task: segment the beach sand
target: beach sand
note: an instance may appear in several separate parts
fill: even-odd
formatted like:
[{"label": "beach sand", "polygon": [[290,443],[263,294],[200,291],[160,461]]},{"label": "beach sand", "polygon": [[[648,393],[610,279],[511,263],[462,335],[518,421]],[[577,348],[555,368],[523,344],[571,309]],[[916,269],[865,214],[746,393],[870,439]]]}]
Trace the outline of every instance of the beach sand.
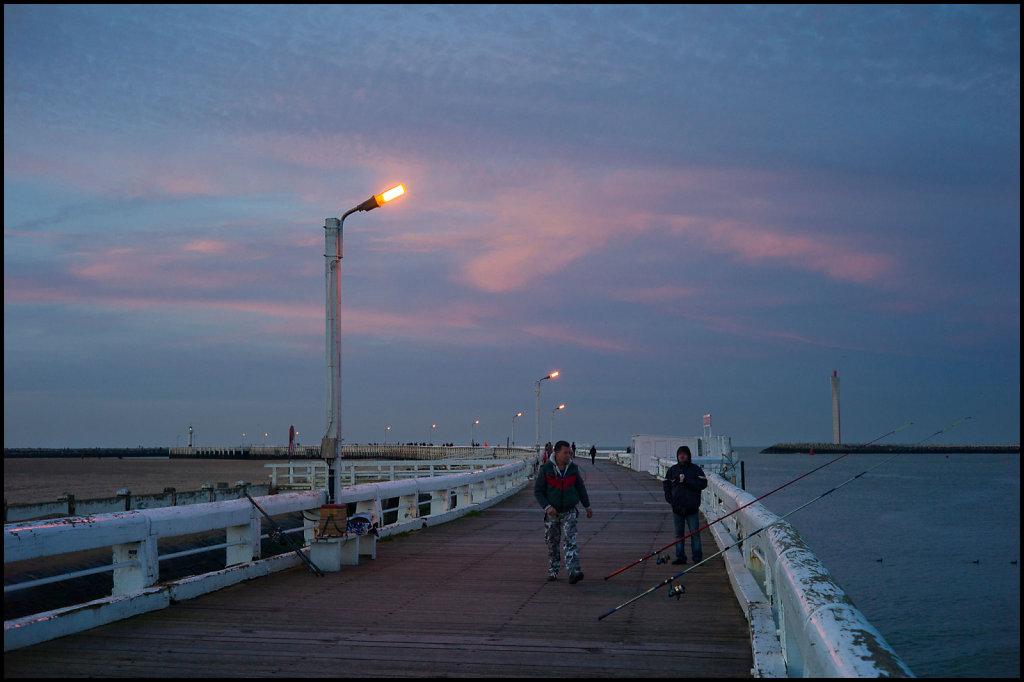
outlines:
[{"label": "beach sand", "polygon": [[162,493],[166,487],[173,487],[180,491],[199,490],[204,483],[226,482],[232,487],[239,481],[256,484],[269,483],[269,470],[265,468],[265,464],[287,462],[282,460],[168,459],[96,457],[90,458],[4,458],[4,499],[9,504],[21,504],[53,501],[68,492],[80,500],[115,496],[118,490],[126,488],[134,494]]}]

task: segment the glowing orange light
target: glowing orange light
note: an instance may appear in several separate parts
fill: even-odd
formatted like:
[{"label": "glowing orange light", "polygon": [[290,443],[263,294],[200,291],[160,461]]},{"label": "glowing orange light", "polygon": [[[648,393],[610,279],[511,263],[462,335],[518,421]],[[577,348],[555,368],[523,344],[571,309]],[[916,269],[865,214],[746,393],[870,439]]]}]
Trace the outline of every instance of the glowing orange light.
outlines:
[{"label": "glowing orange light", "polygon": [[405,193],[405,189],[403,185],[398,185],[378,195],[374,195],[378,205],[382,205],[387,202],[404,194]]},{"label": "glowing orange light", "polygon": [[549,378],[554,378],[560,375],[558,371],[554,371],[553,373],[549,374]]}]

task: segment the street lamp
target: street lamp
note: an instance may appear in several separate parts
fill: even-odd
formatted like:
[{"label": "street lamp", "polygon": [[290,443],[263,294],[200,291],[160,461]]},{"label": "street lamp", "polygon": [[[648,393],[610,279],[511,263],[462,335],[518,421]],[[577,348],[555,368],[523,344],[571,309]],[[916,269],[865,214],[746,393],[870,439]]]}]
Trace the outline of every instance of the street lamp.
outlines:
[{"label": "street lamp", "polygon": [[565,408],[565,404],[561,404],[553,409],[551,413],[551,421],[550,428],[551,426],[550,435],[550,441],[554,444],[553,429],[553,417],[556,412]]},{"label": "street lamp", "polygon": [[387,432],[391,430],[391,428],[390,426],[386,426],[384,438],[384,445],[388,444],[387,443]]},{"label": "street lamp", "polygon": [[479,423],[478,419],[471,424],[471,447],[475,447],[474,429],[475,425]]},{"label": "street lamp", "polygon": [[536,439],[535,450],[538,456],[540,455],[539,430],[540,399],[541,385],[542,381],[560,376],[558,371],[555,371],[539,379],[535,382],[536,392],[536,407],[535,411],[536,417]]},{"label": "street lamp", "polygon": [[511,443],[514,448],[515,443],[514,436],[514,432],[515,422],[516,418],[521,417],[523,413],[522,412],[518,412],[512,416],[512,424]]},{"label": "street lamp", "polygon": [[427,440],[428,444],[432,444],[432,437],[433,431],[436,427],[436,424],[432,424],[429,431]]},{"label": "street lamp", "polygon": [[341,218],[326,218],[325,223],[326,342],[327,387],[326,392],[326,428],[321,447],[321,456],[325,459],[333,455],[335,463],[332,500],[336,500],[341,490],[341,360],[340,299],[340,264],[343,252],[343,222],[353,212],[372,210],[405,193],[404,187],[399,185],[379,195],[375,195],[343,214]]}]

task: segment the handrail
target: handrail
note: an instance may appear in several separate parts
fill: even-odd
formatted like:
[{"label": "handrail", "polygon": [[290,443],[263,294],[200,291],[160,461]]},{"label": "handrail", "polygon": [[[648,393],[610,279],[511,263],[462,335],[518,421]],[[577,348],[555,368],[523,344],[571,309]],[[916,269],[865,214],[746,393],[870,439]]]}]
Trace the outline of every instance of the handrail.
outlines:
[{"label": "handrail", "polygon": [[[112,548],[112,564],[87,570],[91,572],[114,571],[114,585],[111,597],[100,600],[103,606],[114,606],[106,617],[90,610],[90,616],[78,618],[79,625],[54,625],[63,615],[73,619],[99,602],[95,602],[5,622],[5,651],[168,605],[170,599],[188,598],[272,571],[291,567],[299,560],[294,554],[261,559],[262,517],[248,500],[231,500],[172,507],[10,524],[4,526],[4,564],[71,552]],[[381,537],[443,523],[473,510],[492,505],[524,487],[531,466],[519,460],[483,470],[396,481],[362,484],[343,488],[337,502],[355,504],[356,512],[369,516]],[[226,569],[159,586],[159,563],[163,559],[217,549],[226,550]],[[259,503],[271,516],[318,509],[327,500],[324,489],[258,497]],[[226,542],[159,557],[158,540],[216,530],[226,530]],[[304,533],[307,543],[313,540],[314,523],[291,530]],[[44,579],[47,583],[86,574],[78,572]],[[129,606],[113,604],[120,597],[134,597]],[[25,581],[5,587],[5,592],[28,586]],[[156,593],[166,594],[166,598],[149,598]]]},{"label": "handrail", "polygon": [[[706,471],[709,485],[702,493],[702,511],[708,519],[726,518],[709,529],[720,548],[725,548],[744,538],[741,549],[731,548],[724,555],[731,582],[750,623],[755,669],[763,671],[770,669],[794,677],[905,677],[914,675],[894,650],[856,607],[791,525],[771,512],[751,495],[733,485],[717,473]],[[673,461],[659,458],[651,463],[652,475],[662,478]],[[632,460],[629,456],[612,457],[617,464],[632,468]],[[750,536],[754,531],[770,526],[765,532]]]}]

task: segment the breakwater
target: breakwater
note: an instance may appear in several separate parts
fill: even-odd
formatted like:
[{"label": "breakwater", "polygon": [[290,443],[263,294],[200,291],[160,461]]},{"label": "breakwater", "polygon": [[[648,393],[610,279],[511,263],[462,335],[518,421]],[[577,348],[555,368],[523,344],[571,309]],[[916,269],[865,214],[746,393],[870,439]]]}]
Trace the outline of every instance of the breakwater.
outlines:
[{"label": "breakwater", "polygon": [[[138,448],[4,448],[4,458],[119,458],[160,457],[174,459],[299,460],[320,459],[320,446],[294,446],[289,457],[288,446],[241,445],[229,446]],[[343,459],[397,459],[401,460],[420,459],[425,460],[459,458],[501,458],[512,459],[532,455],[532,448],[514,447],[481,447],[459,446],[345,444],[340,447]]]},{"label": "breakwater", "polygon": [[133,457],[168,457],[171,449],[166,447],[132,448],[98,448],[4,448],[4,458],[72,458]]},{"label": "breakwater", "polygon": [[1020,452],[1020,444],[940,445],[906,444],[887,444],[875,443],[866,445],[862,444],[808,443],[777,443],[762,450],[761,454],[799,454],[803,453],[826,454],[847,454],[856,452],[868,454],[951,454],[955,453],[978,454],[1011,454]]}]

